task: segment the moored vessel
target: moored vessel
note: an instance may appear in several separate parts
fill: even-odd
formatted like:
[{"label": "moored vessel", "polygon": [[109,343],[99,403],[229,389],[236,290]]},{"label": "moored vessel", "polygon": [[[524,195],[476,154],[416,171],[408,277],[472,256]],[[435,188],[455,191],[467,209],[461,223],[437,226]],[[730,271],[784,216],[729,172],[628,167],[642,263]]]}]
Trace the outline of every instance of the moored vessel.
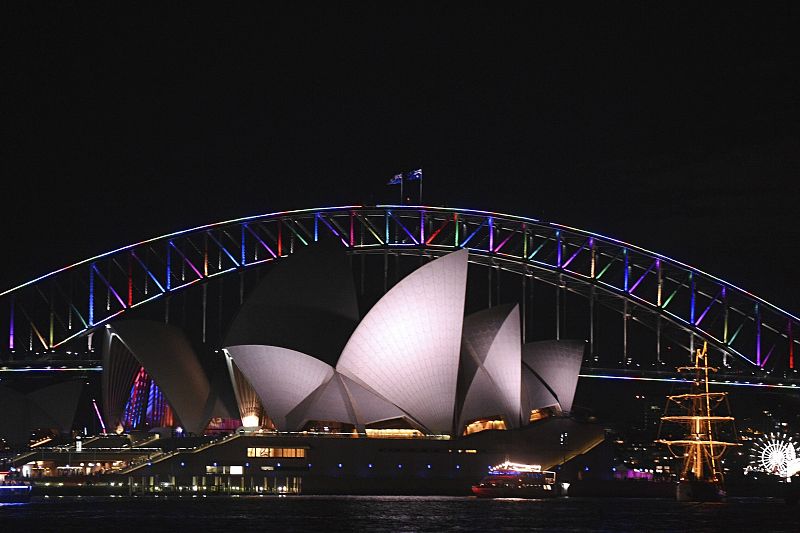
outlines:
[{"label": "moored vessel", "polygon": [[489,473],[477,484],[472,486],[472,491],[477,497],[492,498],[547,498],[559,496],[559,492],[556,483],[556,473],[551,471],[543,471],[540,465],[529,465],[509,462],[507,461],[499,465],[490,468]]},{"label": "moored vessel", "polygon": [[[677,438],[660,438],[656,441],[666,445],[674,457],[682,458],[683,462],[676,490],[676,500],[681,501],[722,501],[726,497],[721,461],[722,456],[729,446],[739,446],[734,442],[725,440],[721,435],[721,424],[733,424],[734,419],[730,414],[726,392],[709,392],[709,372],[716,372],[717,368],[708,366],[707,344],[703,344],[703,350],[697,350],[694,357],[693,366],[679,367],[678,372],[689,372],[694,373],[690,393],[668,396],[664,416],[661,417],[662,426],[659,432],[660,436],[664,435],[664,422],[683,426],[682,434]],[[723,407],[727,408],[728,415],[717,414]]]},{"label": "moored vessel", "polygon": [[29,483],[9,478],[10,472],[1,471],[0,474],[0,504],[11,503],[26,503],[30,501],[32,487]]}]

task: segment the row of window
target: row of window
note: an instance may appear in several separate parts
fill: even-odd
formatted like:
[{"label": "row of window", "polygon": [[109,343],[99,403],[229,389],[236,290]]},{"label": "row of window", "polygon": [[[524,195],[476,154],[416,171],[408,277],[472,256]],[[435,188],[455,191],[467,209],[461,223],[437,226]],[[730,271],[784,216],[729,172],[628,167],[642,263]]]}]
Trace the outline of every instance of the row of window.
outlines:
[{"label": "row of window", "polygon": [[263,448],[259,447],[253,448],[248,447],[247,450],[247,457],[274,458],[306,458],[306,449],[302,448],[277,448],[269,447]]},{"label": "row of window", "polygon": [[206,474],[222,474],[239,475],[243,475],[244,471],[243,466],[239,465],[223,466],[218,466],[215,462],[213,466],[209,465],[206,466]]},{"label": "row of window", "polygon": [[[338,463],[337,466],[340,469],[344,468],[344,465],[342,463]],[[403,469],[403,464],[398,464],[396,465],[398,469]],[[368,463],[368,468],[371,469],[374,467],[373,463]],[[432,469],[432,465],[427,463],[426,468],[428,469]],[[461,469],[461,465],[457,464],[456,466],[455,464],[455,469]],[[309,468],[311,467],[311,464],[308,464]],[[491,468],[491,466],[488,467]]]}]

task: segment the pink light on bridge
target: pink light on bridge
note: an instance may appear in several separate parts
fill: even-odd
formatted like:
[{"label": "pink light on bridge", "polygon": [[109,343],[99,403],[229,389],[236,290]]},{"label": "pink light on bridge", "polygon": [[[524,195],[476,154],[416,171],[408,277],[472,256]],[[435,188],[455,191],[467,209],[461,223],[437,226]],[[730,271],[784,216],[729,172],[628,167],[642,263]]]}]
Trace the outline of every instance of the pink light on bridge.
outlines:
[{"label": "pink light on bridge", "polygon": [[97,403],[95,399],[92,399],[92,401],[93,407],[101,426],[103,434],[107,433],[106,427],[103,420],[98,407]]}]

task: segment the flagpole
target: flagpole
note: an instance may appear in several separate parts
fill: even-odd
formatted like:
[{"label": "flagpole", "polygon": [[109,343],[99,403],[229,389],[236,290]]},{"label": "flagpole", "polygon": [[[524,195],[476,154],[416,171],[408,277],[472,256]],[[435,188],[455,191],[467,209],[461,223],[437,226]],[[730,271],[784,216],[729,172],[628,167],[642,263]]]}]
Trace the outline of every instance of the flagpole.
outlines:
[{"label": "flagpole", "polygon": [[423,204],[422,197],[422,184],[423,186],[422,179],[423,181],[423,176],[424,175],[420,174],[419,185],[419,204],[421,205]]},{"label": "flagpole", "polygon": [[400,205],[404,205],[403,187],[403,183],[405,179],[405,176],[401,174],[400,179]]}]

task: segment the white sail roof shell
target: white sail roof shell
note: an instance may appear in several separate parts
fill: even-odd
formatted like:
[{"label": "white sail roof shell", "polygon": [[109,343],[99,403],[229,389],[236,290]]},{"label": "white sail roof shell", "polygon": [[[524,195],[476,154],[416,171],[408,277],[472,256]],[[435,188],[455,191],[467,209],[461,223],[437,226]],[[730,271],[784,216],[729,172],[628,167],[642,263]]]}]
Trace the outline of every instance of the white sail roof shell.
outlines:
[{"label": "white sail roof shell", "polygon": [[[522,348],[523,365],[551,392],[564,412],[571,411],[576,388],[585,349],[585,342],[581,340],[551,340],[524,344]],[[530,410],[541,406],[530,405]],[[529,379],[527,383],[532,383]]]},{"label": "white sail roof shell", "polygon": [[333,376],[319,387],[286,416],[288,426],[299,430],[309,421],[334,421],[352,424],[360,430],[369,424],[386,420],[406,417],[405,413],[390,402],[336,371]]},{"label": "white sail roof shell", "polygon": [[329,379],[315,390],[287,415],[287,425],[299,431],[309,420],[326,421],[334,421],[351,424],[356,426],[358,422],[352,409],[352,405],[342,384],[340,375],[333,373]]},{"label": "white sail roof shell", "polygon": [[410,415],[431,433],[448,434],[452,429],[465,298],[468,251],[463,249],[439,258],[419,268],[398,283],[379,300],[359,324],[347,343],[337,365],[337,370],[358,382],[363,383]]},{"label": "white sail roof shell", "polygon": [[83,388],[84,380],[73,380],[65,382],[57,383],[25,394],[0,384],[0,404],[4,409],[3,415],[0,419],[0,437],[15,446],[27,445],[31,437],[32,431],[38,429],[54,429],[67,434],[72,428],[73,420]]},{"label": "white sail roof shell", "polygon": [[399,418],[411,418],[398,407],[379,395],[358,383],[337,372],[351,401],[356,418],[360,425],[367,425],[373,423]]},{"label": "white sail roof shell", "polygon": [[[159,387],[176,415],[187,431],[201,435],[208,422],[217,399],[196,354],[182,331],[176,327],[152,321],[138,320],[127,320],[118,322],[108,327],[107,332],[109,336],[104,344],[104,351],[110,348],[114,336],[120,340],[129,351],[143,366]],[[104,353],[104,360],[107,361],[110,355]]]},{"label": "white sail roof shell", "polygon": [[289,424],[287,418],[290,412],[333,376],[335,370],[326,363],[308,355],[282,347],[259,345],[242,345],[225,348],[239,369],[246,377],[258,395],[266,411],[278,430],[285,431],[297,429]]},{"label": "white sail roof shell", "polygon": [[[261,345],[278,346],[313,356],[334,366],[359,318],[358,304],[349,258],[341,249],[319,242],[299,249],[289,257],[278,262],[271,268],[244,302],[232,323],[226,337],[225,346],[248,345]],[[314,328],[312,335],[308,328]]]},{"label": "white sail roof shell", "polygon": [[503,305],[481,311],[465,317],[461,356],[461,379],[465,394],[460,414],[458,432],[466,424],[480,418],[502,416],[508,428],[516,428],[520,425],[521,353],[520,322],[518,305]]},{"label": "white sail roof shell", "polygon": [[521,411],[524,420],[529,419],[531,411],[546,407],[557,406],[560,410],[560,405],[556,397],[534,373],[523,364],[522,369]]}]

